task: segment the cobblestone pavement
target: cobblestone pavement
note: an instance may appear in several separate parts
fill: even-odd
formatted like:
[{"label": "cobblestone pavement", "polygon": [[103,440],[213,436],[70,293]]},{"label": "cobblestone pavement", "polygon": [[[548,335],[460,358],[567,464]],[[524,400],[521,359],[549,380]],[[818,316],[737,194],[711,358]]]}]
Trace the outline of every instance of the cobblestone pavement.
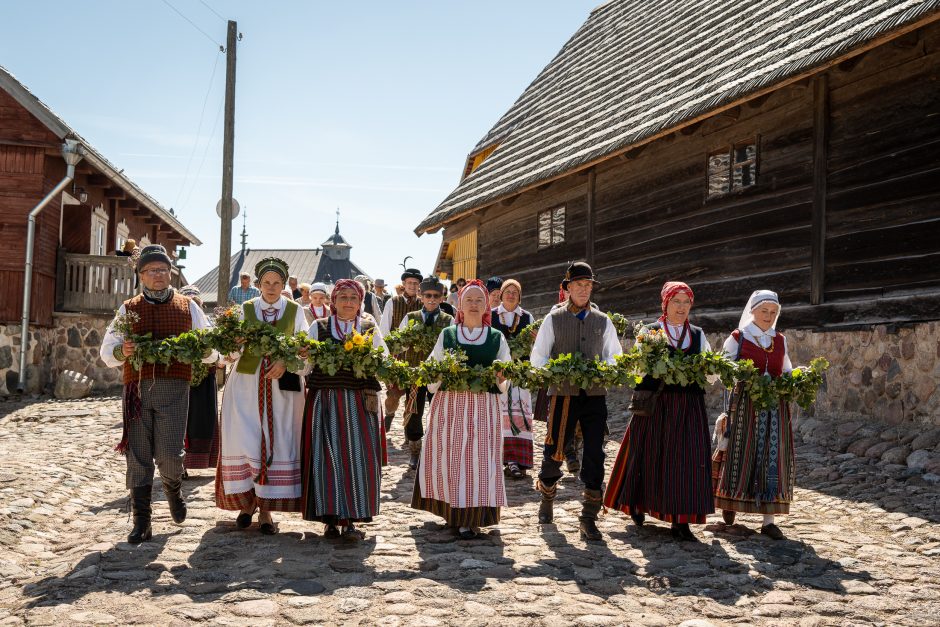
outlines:
[{"label": "cobblestone pavement", "polygon": [[[322,538],[322,527],[293,515],[279,515],[280,534],[265,538],[255,528],[237,532],[231,514],[213,507],[211,471],[197,471],[188,483],[189,517],[183,526],[172,525],[162,495],[157,492],[153,541],[134,547],[123,542],[130,526],[124,508],[123,459],[110,451],[120,435],[120,399],[97,398],[80,401],[0,405],[0,625],[125,624],[287,625],[291,624],[476,625],[720,625],[724,624],[795,625],[935,625],[940,612],[940,499],[937,486],[902,467],[802,444],[798,447],[799,487],[794,512],[779,524],[789,540],[776,542],[754,533],[760,518],[748,515],[728,529],[716,515],[696,531],[703,543],[676,545],[661,522],[638,531],[622,514],[610,512],[599,522],[607,542],[589,545],[577,539],[579,488],[573,477],[564,479],[556,506],[556,524],[540,528],[536,521],[537,499],[529,480],[508,482],[509,502],[500,525],[476,541],[458,541],[431,516],[408,508],[414,478],[405,472],[399,420],[393,432],[392,463],[384,472],[382,511],[360,546]],[[607,453],[611,464],[623,429],[623,406],[614,404]]]}]

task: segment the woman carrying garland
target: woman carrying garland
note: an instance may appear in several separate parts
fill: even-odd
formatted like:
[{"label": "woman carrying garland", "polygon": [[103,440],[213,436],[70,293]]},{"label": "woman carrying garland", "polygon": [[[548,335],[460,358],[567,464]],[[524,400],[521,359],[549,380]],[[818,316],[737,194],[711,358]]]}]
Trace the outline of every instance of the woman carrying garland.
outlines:
[{"label": "woman carrying garland", "polygon": [[[427,387],[434,395],[430,406],[428,426],[417,472],[412,507],[439,515],[445,519],[447,526],[457,528],[462,540],[478,537],[480,527],[495,525],[499,522],[500,508],[506,504],[505,488],[501,470],[503,449],[499,395],[508,385],[502,380],[498,386],[484,392],[438,390],[440,383],[432,383]],[[502,334],[491,327],[491,311],[488,305],[488,292],[481,281],[473,280],[460,290],[457,323],[441,332],[429,359],[442,359],[445,350],[459,350],[467,355],[467,366],[490,366],[495,361],[510,361],[511,355],[507,342]]]},{"label": "woman carrying garland", "polygon": [[[268,536],[277,532],[271,515],[271,511],[300,512],[301,474],[299,453],[304,400],[300,376],[287,372],[284,364],[244,352],[229,355],[225,360],[235,364],[223,392],[221,427],[221,458],[216,477],[216,505],[222,509],[240,511],[235,523],[240,530],[250,526],[254,510],[259,509],[259,530]],[[241,306],[240,315],[243,319],[272,325],[283,334],[291,335],[306,331],[304,312],[295,301],[280,294],[288,277],[288,266],[284,261],[272,257],[261,260],[255,267],[255,274],[259,279],[261,296],[247,301]]]},{"label": "woman carrying garland", "polygon": [[[381,474],[384,457],[384,437],[380,398],[381,386],[374,377],[356,378],[352,371],[342,370],[332,376],[315,368],[309,375],[302,438],[303,519],[326,523],[326,537],[340,537],[352,541],[364,539],[364,533],[354,527],[357,522],[370,522],[379,510]],[[387,355],[387,348],[375,320],[362,312],[364,289],[360,282],[344,279],[336,282],[331,295],[331,315],[317,320],[311,325],[308,334],[312,339],[340,344],[368,342]]]},{"label": "woman carrying garland", "polygon": [[[653,394],[646,412],[636,407],[626,431],[612,471],[604,501],[605,506],[629,513],[638,527],[644,525],[646,513],[672,524],[672,536],[683,541],[698,541],[688,525],[705,523],[707,515],[714,512],[709,459],[711,450],[703,388],[696,385],[685,386],[668,384],[647,374],[636,389],[641,393]],[[697,354],[711,349],[702,329],[689,323],[688,318],[694,299],[692,288],[681,282],[666,282],[661,291],[662,315],[657,322],[647,326],[636,341],[649,341],[663,333],[670,353]]]},{"label": "woman carrying garland", "polygon": [[[727,451],[716,451],[713,457],[715,481],[714,494],[715,507],[722,509],[724,521],[729,525],[734,523],[736,512],[763,514],[761,533],[775,540],[783,539],[783,533],[775,524],[775,514],[788,514],[793,495],[794,454],[789,403],[782,402],[770,409],[756,409],[739,385],[732,391],[725,434],[728,439]],[[775,329],[781,309],[777,294],[768,290],[759,290],[752,294],[742,314],[738,327],[725,342],[723,348],[725,355],[736,361],[751,360],[759,371],[774,378],[792,370],[786,337]]]},{"label": "woman carrying garland", "polygon": [[[513,478],[522,478],[526,476],[526,470],[533,467],[532,398],[528,390],[510,384],[507,394],[499,397],[503,424],[503,461],[505,472]],[[514,279],[503,282],[500,305],[491,312],[494,328],[503,333],[507,340],[517,337],[533,320],[531,314],[520,306],[522,292],[520,283]]]}]

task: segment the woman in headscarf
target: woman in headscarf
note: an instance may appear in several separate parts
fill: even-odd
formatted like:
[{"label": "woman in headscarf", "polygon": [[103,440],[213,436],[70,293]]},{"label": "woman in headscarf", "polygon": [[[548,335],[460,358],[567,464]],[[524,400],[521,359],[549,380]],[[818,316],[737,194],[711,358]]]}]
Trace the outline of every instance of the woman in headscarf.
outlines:
[{"label": "woman in headscarf", "polygon": [[308,325],[317,320],[327,318],[330,314],[329,292],[327,287],[323,282],[314,283],[310,286],[309,295],[310,302],[304,309]]},{"label": "woman in headscarf", "polygon": [[[456,528],[462,540],[477,537],[481,528],[499,523],[500,508],[506,504],[502,467],[502,425],[498,395],[506,390],[507,382],[502,381],[499,385],[485,392],[439,390],[441,383],[432,383],[427,387],[434,395],[430,406],[428,426],[417,472],[412,507],[439,515],[445,519],[447,526]],[[441,359],[447,349],[463,351],[467,356],[467,365],[489,366],[495,361],[508,361],[511,357],[508,345],[503,335],[491,327],[491,311],[488,305],[488,292],[481,281],[473,280],[460,291],[457,324],[448,327],[441,332],[429,359]]]},{"label": "woman in headscarf", "polygon": [[[218,508],[239,511],[235,526],[241,529],[250,526],[254,511],[259,509],[259,530],[268,536],[277,532],[271,515],[271,511],[292,512],[300,511],[301,482],[300,439],[304,402],[303,389],[299,375],[287,371],[284,364],[243,351],[226,357],[226,361],[235,363],[223,393],[221,426],[222,450],[216,477],[216,503]],[[284,261],[272,257],[261,260],[255,267],[255,274],[259,279],[261,296],[246,301],[240,308],[240,318],[273,325],[281,333],[291,335],[307,331],[302,308],[293,299],[281,295],[288,276],[288,266]]]},{"label": "woman in headscarf", "polygon": [[[503,461],[505,473],[516,479],[526,477],[526,470],[533,467],[532,400],[530,392],[511,383],[507,394],[499,396],[503,425]],[[516,279],[509,279],[502,284],[500,305],[493,309],[491,313],[494,328],[502,332],[507,340],[518,336],[533,320],[531,314],[520,306],[522,292],[521,285]]]},{"label": "woman in headscarf", "polygon": [[[647,374],[636,389],[641,393],[652,393],[654,400],[646,412],[636,407],[626,431],[611,474],[604,500],[605,506],[630,514],[637,526],[645,524],[645,513],[672,524],[672,534],[677,540],[698,541],[688,525],[705,523],[707,515],[715,511],[711,495],[710,456],[710,441],[703,388],[696,385],[685,386],[668,384]],[[687,284],[680,282],[666,282],[661,291],[662,316],[655,323],[646,326],[636,341],[644,341],[643,336],[654,330],[663,333],[670,353],[696,354],[711,349],[702,329],[689,323],[689,315],[694,299],[693,291]]]},{"label": "woman in headscarf", "polygon": [[[380,400],[381,386],[374,377],[358,378],[350,371],[342,370],[332,376],[315,368],[309,375],[302,439],[303,519],[326,523],[326,537],[340,537],[352,541],[361,540],[365,535],[354,526],[360,522],[370,522],[379,510],[380,488],[385,442]],[[340,344],[352,341],[367,341],[387,354],[387,348],[375,320],[362,312],[364,289],[360,282],[343,278],[335,284],[331,294],[331,316],[315,320],[307,333],[312,339]]]},{"label": "woman in headscarf", "polygon": [[[189,479],[187,469],[203,469],[216,468],[218,462],[220,445],[216,374],[217,369],[215,364],[193,363],[189,395],[189,407],[186,434],[183,479]],[[179,289],[180,294],[188,297],[202,308],[203,305],[198,287],[190,284]]]},{"label": "woman in headscarf", "polygon": [[[715,507],[722,509],[725,522],[730,525],[734,523],[736,512],[763,514],[761,533],[776,540],[783,539],[783,534],[775,522],[775,514],[788,514],[793,495],[794,452],[789,404],[782,402],[768,410],[754,408],[748,396],[738,385],[732,393],[725,432],[728,442],[727,451],[717,451],[713,458],[715,463]],[[762,373],[775,378],[792,370],[786,337],[775,329],[781,309],[777,294],[768,290],[758,290],[752,294],[741,316],[738,327],[724,343],[723,351],[732,361],[751,360]]]}]

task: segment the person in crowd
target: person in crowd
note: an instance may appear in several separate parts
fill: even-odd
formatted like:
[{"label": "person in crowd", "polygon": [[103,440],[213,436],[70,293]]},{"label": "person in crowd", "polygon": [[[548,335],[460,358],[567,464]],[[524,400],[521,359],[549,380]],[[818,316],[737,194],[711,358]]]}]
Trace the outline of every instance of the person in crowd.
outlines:
[{"label": "person in crowd", "polygon": [[[579,535],[587,541],[599,541],[603,537],[595,522],[601,508],[605,456],[603,447],[607,421],[606,388],[579,389],[570,384],[552,387],[549,391],[550,402],[547,433],[537,485],[541,500],[538,516],[541,524],[553,522],[553,504],[557,491],[557,481],[562,476],[561,465],[565,458],[564,450],[575,430],[576,425],[580,424],[584,440],[583,462],[580,471],[580,478],[585,487],[582,511],[579,517]],[[591,306],[591,294],[597,282],[592,269],[586,262],[575,262],[569,266],[562,284],[568,295],[564,306],[552,310],[542,323],[532,349],[530,361],[535,368],[545,366],[551,359],[567,353],[580,354],[587,359],[598,358],[611,364],[622,351],[617,331],[608,317]]]},{"label": "person in crowd", "polygon": [[[725,433],[728,443],[726,451],[716,451],[713,457],[714,505],[721,509],[725,524],[734,525],[736,512],[759,514],[763,516],[761,533],[775,540],[782,540],[785,536],[776,524],[776,514],[788,514],[793,497],[795,458],[794,454],[791,415],[788,403],[783,401],[769,409],[757,409],[739,384],[732,392],[727,414]],[[782,309],[777,294],[769,290],[759,290],[752,293],[743,312],[736,330],[728,337],[723,347],[724,354],[734,361],[751,360],[763,374],[776,378],[793,370],[786,336],[775,329]]]},{"label": "person in crowd", "polygon": [[288,289],[291,295],[292,299],[296,300],[301,297],[301,293],[299,287],[298,280],[296,276],[290,276],[288,279],[288,284],[286,289]]},{"label": "person in crowd", "polygon": [[486,280],[486,287],[489,293],[489,306],[491,310],[497,308],[500,303],[500,291],[504,280],[498,276],[493,276]]},{"label": "person in crowd", "polygon": [[[250,526],[254,512],[258,510],[259,531],[266,536],[277,532],[271,512],[298,512],[301,508],[300,440],[304,405],[303,385],[298,373],[289,372],[283,363],[243,351],[226,357],[226,361],[234,364],[223,394],[221,421],[222,454],[216,477],[216,505],[221,509],[239,511],[235,526],[241,530]],[[283,334],[295,334],[308,330],[301,306],[282,293],[288,277],[288,265],[281,259],[270,257],[261,260],[255,267],[255,274],[260,280],[262,296],[244,302],[239,312],[243,319],[271,324]]]},{"label": "person in crowd", "polygon": [[[405,315],[423,308],[417,294],[423,277],[420,271],[414,268],[410,268],[405,270],[401,276],[402,293],[388,300],[382,314],[380,328],[384,338],[391,330],[398,329]],[[385,403],[385,428],[386,434],[390,431],[393,419],[401,399],[406,392],[394,386],[389,386]]]},{"label": "person in crowd", "polygon": [[378,301],[380,309],[383,311],[387,301],[391,298],[391,294],[386,289],[386,284],[384,279],[378,278],[374,282],[373,293]]},{"label": "person in crowd", "polygon": [[311,302],[310,296],[310,292],[311,284],[303,282],[299,284],[298,288],[300,292],[300,296],[296,300],[301,307],[304,308],[309,306]]},{"label": "person in crowd", "polygon": [[[403,329],[413,323],[441,330],[453,324],[454,318],[439,307],[443,299],[444,285],[434,276],[423,279],[420,284],[422,306],[420,310],[407,313],[400,322],[398,329]],[[426,401],[432,396],[425,386],[411,388],[406,397],[403,424],[405,434],[411,454],[409,462],[410,469],[416,469],[422,446],[422,438],[424,434],[423,418]],[[404,354],[403,358],[411,367],[418,367],[429,355],[410,348]]]},{"label": "person in crowd", "polygon": [[[605,506],[630,514],[637,527],[643,526],[646,513],[672,525],[672,536],[681,541],[698,541],[689,524],[705,524],[707,515],[714,512],[710,471],[710,441],[704,389],[697,385],[667,384],[648,373],[634,391],[633,414],[624,436],[605,494]],[[684,282],[666,282],[661,291],[662,316],[655,323],[646,326],[636,341],[653,341],[650,332],[664,335],[669,352],[695,355],[711,349],[703,330],[688,321],[695,294]]]},{"label": "person in crowd", "polygon": [[354,278],[363,286],[364,291],[363,308],[363,312],[372,317],[376,322],[380,321],[383,314],[383,311],[379,301],[372,292],[370,279],[364,275],[359,275]]},{"label": "person in crowd", "polygon": [[459,288],[456,283],[451,283],[449,289],[449,293],[447,301],[450,305],[456,309],[458,302],[458,296]]},{"label": "person in crowd", "polygon": [[[98,355],[106,365],[123,368],[123,437],[117,449],[126,455],[126,487],[130,491],[133,527],[127,539],[130,544],[138,544],[152,538],[152,487],[156,465],[159,471],[172,520],[179,525],[186,520],[187,508],[182,493],[182,479],[192,366],[175,361],[167,365],[143,364],[138,371],[129,360],[135,354],[136,346],[133,338],[125,337],[117,322],[128,317],[134,336],[149,334],[154,339],[168,338],[196,329],[209,329],[209,322],[199,305],[170,286],[171,259],[162,245],[149,245],[140,250],[136,269],[142,286],[142,293],[124,302],[106,332]],[[210,350],[203,362],[212,364],[219,358],[216,352]]]},{"label": "person in crowd", "polygon": [[[426,442],[421,454],[411,507],[441,516],[449,527],[455,528],[462,539],[474,539],[480,532],[480,528],[497,524],[500,517],[500,508],[507,505],[502,471],[502,432],[498,395],[506,389],[506,381],[501,381],[497,387],[481,392],[439,390],[440,383],[429,384],[429,391],[434,394],[430,407]],[[509,361],[511,352],[503,335],[491,327],[491,317],[486,288],[479,280],[467,284],[461,292],[456,325],[447,326],[439,336],[430,358],[441,359],[447,349],[464,351],[469,365],[491,366],[494,361]]]},{"label": "person in crowd", "polygon": [[[379,512],[384,440],[380,404],[381,384],[373,377],[357,378],[352,371],[342,370],[333,375],[314,368],[309,376],[302,439],[303,519],[324,522],[327,536],[356,541],[364,539],[364,533],[354,525],[361,522],[370,522]],[[313,321],[308,332],[312,339],[343,344],[355,340],[357,334],[385,353],[387,349],[374,319],[363,315],[362,306],[366,290],[359,281],[341,279],[332,289],[330,316]]]},{"label": "person in crowd", "polygon": [[404,285],[401,282],[400,284],[396,284],[394,288],[397,296],[401,296],[404,295],[405,291]]},{"label": "person in crowd", "polygon": [[[504,456],[503,461],[505,472],[512,478],[519,479],[526,476],[526,471],[533,467],[533,444],[532,423],[533,417],[532,398],[529,391],[514,384],[510,384],[506,395],[500,397],[500,403],[503,425]],[[494,328],[503,333],[507,340],[518,336],[533,320],[531,314],[521,307],[522,289],[521,284],[513,278],[502,283],[501,302],[491,313]]]},{"label": "person in crowd", "polygon": [[310,304],[306,307],[304,312],[307,319],[310,323],[317,320],[330,316],[329,295],[327,284],[320,282],[312,284],[310,288]]},{"label": "person in crowd", "polygon": [[231,288],[228,297],[228,301],[233,304],[240,305],[249,300],[260,296],[260,291],[251,281],[251,274],[242,271],[239,275],[239,284]]}]

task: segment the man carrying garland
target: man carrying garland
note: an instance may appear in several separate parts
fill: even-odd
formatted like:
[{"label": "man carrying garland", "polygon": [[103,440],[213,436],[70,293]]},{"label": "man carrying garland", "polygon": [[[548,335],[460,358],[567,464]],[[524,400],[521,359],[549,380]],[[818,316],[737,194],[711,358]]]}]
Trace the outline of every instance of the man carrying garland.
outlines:
[{"label": "man carrying garland", "polygon": [[[169,366],[146,364],[138,371],[128,362],[136,349],[135,343],[121,334],[111,322],[100,347],[100,357],[109,366],[123,368],[123,411],[124,435],[117,449],[126,454],[126,486],[130,490],[134,525],[127,542],[135,544],[151,539],[151,504],[155,462],[160,474],[173,522],[180,524],[186,519],[186,505],[181,492],[191,373],[191,365],[173,361]],[[130,314],[137,315],[132,328],[135,335],[149,334],[155,340],[173,337],[194,329],[208,329],[209,323],[200,306],[170,286],[171,261],[164,247],[150,244],[142,249],[137,266],[143,293],[124,302],[118,311],[118,318]],[[219,358],[214,350],[203,359],[203,363],[214,363]]]},{"label": "man carrying garland", "polygon": [[[431,276],[422,280],[420,284],[421,297],[423,306],[421,310],[408,313],[402,319],[398,327],[405,330],[412,321],[416,324],[433,327],[439,335],[440,331],[454,323],[453,317],[439,308],[445,293],[445,286],[435,277]],[[409,464],[409,469],[416,470],[421,450],[424,432],[422,419],[426,401],[430,401],[431,395],[425,386],[412,388],[406,397],[403,425],[406,438],[409,444],[411,454]],[[428,356],[430,351],[418,351],[410,347],[404,354],[404,358],[412,368],[420,365]]]},{"label": "man carrying garland", "polygon": [[[602,504],[602,487],[604,475],[604,443],[607,417],[606,388],[578,389],[567,383],[549,388],[550,402],[546,438],[541,466],[536,487],[542,494],[538,517],[541,524],[551,523],[553,519],[553,503],[557,489],[557,481],[562,476],[561,465],[565,458],[564,451],[579,424],[583,435],[584,447],[580,478],[585,486],[579,533],[584,540],[598,541],[603,538],[595,523]],[[579,354],[587,361],[596,358],[612,364],[615,356],[623,353],[617,331],[607,316],[591,306],[591,294],[597,282],[590,265],[577,261],[569,266],[562,284],[568,295],[567,300],[548,314],[541,325],[531,352],[531,365],[542,368],[552,359],[568,353]]]},{"label": "man carrying garland", "polygon": [[[423,277],[420,271],[409,267],[401,276],[402,284],[404,289],[403,294],[392,297],[386,303],[379,326],[383,336],[387,336],[391,330],[398,329],[404,316],[411,312],[419,310],[422,306],[418,298],[418,290]],[[406,391],[389,385],[387,391],[385,405],[385,432],[389,432],[401,398]]]}]

